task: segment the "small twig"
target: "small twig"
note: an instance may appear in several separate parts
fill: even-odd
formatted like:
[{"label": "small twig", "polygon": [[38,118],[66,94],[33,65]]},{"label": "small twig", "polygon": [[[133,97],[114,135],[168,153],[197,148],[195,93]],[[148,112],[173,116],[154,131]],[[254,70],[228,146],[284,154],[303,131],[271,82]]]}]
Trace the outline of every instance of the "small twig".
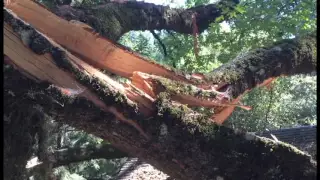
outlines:
[{"label": "small twig", "polygon": [[267,111],[265,117],[265,122],[269,121],[268,120],[268,116],[270,112],[273,101],[273,90],[274,92],[273,87],[271,87],[270,95],[270,99],[268,104]]},{"label": "small twig", "polygon": [[156,34],[154,30],[150,30],[150,31],[154,37],[156,40],[157,38],[157,40],[162,48],[164,52],[164,56],[166,57],[167,56],[167,52],[166,48],[164,44],[161,40],[159,36],[159,35]]},{"label": "small twig", "polygon": [[166,32],[174,38],[176,38],[174,34],[171,30],[166,30]]},{"label": "small twig", "polygon": [[194,46],[194,51],[196,58],[197,60],[198,58],[199,48],[198,41],[198,37],[199,33],[197,24],[196,19],[197,14],[196,12],[192,14],[192,24],[193,30]]}]

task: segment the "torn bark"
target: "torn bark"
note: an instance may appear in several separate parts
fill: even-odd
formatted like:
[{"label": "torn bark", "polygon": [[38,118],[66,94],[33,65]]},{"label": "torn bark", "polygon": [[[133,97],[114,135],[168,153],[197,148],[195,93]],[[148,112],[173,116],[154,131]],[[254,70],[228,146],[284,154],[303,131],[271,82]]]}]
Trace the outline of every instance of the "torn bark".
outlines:
[{"label": "torn bark", "polygon": [[[189,82],[194,84],[199,83],[197,79],[192,79],[181,73],[175,72],[165,67],[161,66],[137,56],[131,54],[120,48],[115,46],[105,39],[101,38],[100,40],[109,47],[110,47],[120,50],[117,54],[124,57],[111,56],[115,53],[108,53],[106,57],[105,56],[106,62],[97,67],[103,67],[108,70],[113,68],[117,74],[125,77],[132,76],[134,71],[139,71],[156,74],[175,80],[181,80],[185,82]],[[76,54],[80,54],[81,57],[87,56],[86,51],[80,51],[81,47],[86,48],[86,42],[79,42],[76,44],[70,44],[68,40],[59,37],[64,37],[64,35],[60,36],[59,31],[52,31],[48,25],[47,21],[42,21],[44,20],[31,17],[38,17],[34,15],[26,16],[29,14],[24,11],[30,11],[30,8],[35,15],[37,11],[42,16],[46,16],[53,19],[50,23],[57,22],[57,25],[70,25],[77,29],[84,34],[89,33],[87,37],[93,34],[84,30],[73,24],[65,22],[31,1],[21,0],[21,2],[9,5],[11,8],[20,15],[27,15],[23,18],[30,20],[32,25],[44,29],[43,33],[47,32],[48,36],[58,37],[53,39],[67,47],[79,48]],[[56,44],[51,40],[47,39],[40,33],[30,30],[31,27],[26,26],[26,27],[18,32],[23,40],[24,44],[28,46],[38,53],[48,53],[55,45],[61,49],[64,49]],[[115,87],[107,87],[114,91],[114,88],[118,88],[122,92],[126,91],[120,84],[114,82],[109,78],[105,76],[100,72],[95,71],[87,65],[83,64],[68,52],[66,59],[69,59],[75,63],[74,67],[68,67],[76,76],[76,78],[81,79],[82,83],[87,83],[88,77],[87,78],[79,76],[79,71],[86,69],[91,75],[101,77]],[[132,88],[132,90],[127,90],[127,95],[130,99],[134,99],[140,108],[140,111],[147,115],[151,113],[154,109],[152,103],[153,99],[151,99],[140,92],[137,93],[136,89]],[[5,13],[6,21],[15,28],[19,28],[22,23],[19,24],[20,20],[16,20],[10,12]],[[147,136],[137,125],[127,120],[122,116],[115,109],[111,108],[103,107],[107,110],[113,112],[120,119],[135,126],[146,138]],[[72,94],[76,93],[83,94],[82,92],[86,89],[77,85],[76,91],[72,91],[70,89],[59,88],[66,93]],[[63,52],[52,50],[53,56],[59,58]],[[99,62],[99,58],[97,55],[95,60],[89,59],[85,59],[90,63],[94,62]],[[133,65],[131,61],[123,60],[126,56],[131,59],[136,58]],[[225,106],[226,104],[217,102],[216,105],[220,105]],[[102,106],[98,99],[94,101]],[[126,62],[131,62],[131,64],[123,64]],[[111,63],[109,63],[110,60],[115,60]],[[61,61],[56,63],[61,65]],[[78,37],[74,37],[70,40],[77,38]],[[89,96],[86,92],[84,95]],[[203,105],[198,103],[198,106]]]},{"label": "torn bark", "polygon": [[[26,106],[32,102],[36,102],[44,107],[45,112],[57,120],[107,140],[116,147],[151,164],[170,175],[179,179],[215,179],[219,177],[226,179],[235,179],[239,177],[246,179],[271,179],[275,177],[280,177],[284,179],[314,179],[316,175],[316,163],[307,155],[290,145],[255,136],[242,132],[236,132],[231,129],[212,123],[206,116],[191,109],[170,98],[171,93],[159,91],[155,96],[149,93],[164,86],[153,85],[148,87],[150,91],[146,92],[138,87],[134,89],[113,81],[93,67],[86,63],[91,61],[87,59],[80,59],[73,55],[57,44],[60,37],[65,31],[53,32],[53,40],[46,39],[45,35],[39,33],[9,12],[5,10],[5,20],[4,53],[9,57],[6,62],[12,64],[33,79],[23,79],[23,75],[10,68],[3,73],[8,78],[5,82],[5,89],[14,93],[15,97],[8,97],[6,104],[24,98],[25,102],[20,103]],[[289,54],[280,57],[286,57],[286,64],[294,65],[293,71],[282,69],[292,74],[308,72],[314,70],[316,52],[314,36],[306,36],[307,41],[303,38],[295,40],[288,46],[281,46],[281,43],[287,44],[287,40],[279,43],[282,50],[289,46],[290,51],[282,51]],[[173,82],[179,77],[184,77],[173,73],[172,78],[167,76],[168,72],[164,67],[154,65],[161,70],[158,75],[164,77]],[[255,63],[264,67],[262,63],[267,63],[271,50],[261,51],[262,54]],[[9,7],[22,13],[22,17],[33,22],[32,14],[23,14],[27,9],[16,10],[20,2],[29,2],[25,0],[21,0],[18,4],[13,4]],[[267,79],[268,75],[260,77],[259,81],[253,81],[252,88]],[[268,70],[274,70],[277,65],[276,63],[267,64]],[[223,67],[232,67],[240,61],[236,60]],[[225,83],[220,75],[221,67],[216,73],[216,77]],[[24,35],[27,29],[29,35],[30,41],[25,41]],[[122,48],[115,48],[115,56],[124,54],[116,50]],[[64,46],[72,45],[68,40],[64,40]],[[137,66],[133,66],[130,76],[137,70]],[[145,118],[144,108],[151,118]],[[38,84],[33,80],[50,82]],[[141,58],[135,58],[139,62],[146,61]],[[78,26],[75,31],[83,32]],[[45,24],[38,25],[40,30]],[[305,67],[304,71],[296,70]],[[226,108],[218,107],[217,109],[223,110]],[[80,55],[87,52],[79,52]],[[253,79],[247,79],[249,83]],[[230,78],[225,81],[229,83]],[[166,131],[162,132],[164,126]],[[50,22],[54,24],[59,22]]]}]

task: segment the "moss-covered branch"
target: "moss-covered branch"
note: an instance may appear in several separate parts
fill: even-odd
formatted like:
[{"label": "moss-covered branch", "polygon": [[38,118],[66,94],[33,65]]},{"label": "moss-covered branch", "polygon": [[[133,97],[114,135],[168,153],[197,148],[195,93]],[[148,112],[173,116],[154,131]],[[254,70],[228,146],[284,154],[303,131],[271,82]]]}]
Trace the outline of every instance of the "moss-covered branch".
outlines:
[{"label": "moss-covered branch", "polygon": [[253,50],[241,56],[239,56],[230,62],[214,70],[209,74],[207,76],[207,81],[214,83],[225,83],[231,85],[232,89],[232,95],[235,97],[253,88],[270,78],[282,76],[289,76],[299,74],[309,74],[317,70],[317,53],[316,32],[303,36],[288,40],[283,40],[266,47]]},{"label": "moss-covered branch", "polygon": [[115,149],[112,145],[106,144],[99,144],[101,145],[90,146],[90,145],[86,147],[81,147],[67,148],[56,150],[53,152],[55,157],[56,162],[54,165],[54,167],[60,166],[67,165],[71,163],[74,163],[82,161],[87,161],[93,159],[115,159],[120,158],[127,157],[127,154],[120,151],[121,150]]},{"label": "moss-covered branch", "polygon": [[192,15],[196,13],[196,21],[199,32],[202,32],[208,28],[211,23],[216,21],[219,22],[230,18],[230,13],[235,10],[235,6],[240,2],[237,0],[223,0],[215,4],[203,5],[187,9],[181,9],[171,8],[167,6],[158,5],[137,1],[128,1],[123,3],[111,2],[101,5],[97,5],[89,7],[80,7],[60,6],[57,10],[53,10],[56,14],[67,19],[75,19],[86,23],[93,27],[98,32],[105,37],[107,37],[115,41],[119,39],[123,34],[132,30],[161,30],[163,29],[176,31],[177,33],[192,34]]},{"label": "moss-covered branch", "polygon": [[[53,169],[54,168],[61,166],[66,166],[72,163],[76,163],[84,161],[88,161],[94,159],[116,159],[120,158],[127,157],[127,154],[122,152],[119,150],[108,144],[102,144],[98,145],[89,145],[85,147],[68,147],[56,150],[47,155],[50,156],[51,161]],[[40,171],[43,167],[43,163],[42,163],[35,166],[28,170],[30,175],[33,172]]]},{"label": "moss-covered branch", "polygon": [[219,176],[225,179],[234,179],[238,177],[260,179],[276,177],[282,176],[286,179],[314,179],[316,175],[316,163],[307,155],[295,148],[287,144],[280,142],[275,142],[271,140],[240,132],[236,132],[223,126],[218,126],[210,122],[200,114],[196,114],[190,109],[185,106],[172,103],[164,96],[156,102],[158,110],[153,119],[140,119],[146,129],[153,134],[151,141],[146,142],[128,126],[120,125],[114,120],[104,120],[108,115],[94,106],[89,102],[82,98],[77,98],[71,100],[59,101],[65,105],[62,107],[51,100],[51,97],[61,96],[58,92],[52,93],[45,84],[41,85],[27,79],[23,79],[23,76],[11,68],[4,72],[5,77],[9,77],[5,83],[5,90],[15,94],[13,97],[8,97],[6,103],[14,102],[19,99],[25,99],[20,105],[32,102],[36,102],[43,106],[45,111],[55,119],[59,121],[63,122],[109,141],[116,147],[151,164],[170,175],[182,179],[214,179]]}]

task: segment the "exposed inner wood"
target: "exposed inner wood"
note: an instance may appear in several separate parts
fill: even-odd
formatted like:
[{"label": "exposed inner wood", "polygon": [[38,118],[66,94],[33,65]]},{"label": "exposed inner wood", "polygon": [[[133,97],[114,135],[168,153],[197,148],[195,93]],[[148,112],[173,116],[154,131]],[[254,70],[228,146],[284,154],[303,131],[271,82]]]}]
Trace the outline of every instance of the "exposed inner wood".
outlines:
[{"label": "exposed inner wood", "polygon": [[[236,106],[230,106],[223,109],[217,113],[212,116],[213,121],[218,124],[222,124],[223,122],[227,120],[227,118],[231,115],[234,110]],[[260,84],[259,83],[257,87],[265,87],[269,89],[273,81],[277,79],[277,77],[272,77],[265,80]],[[241,98],[247,93],[251,90],[249,89],[250,90],[246,90],[243,94],[232,100],[231,104],[236,104],[240,102]],[[251,108],[247,106],[243,106],[241,107],[247,110],[250,110]]]},{"label": "exposed inner wood", "polygon": [[[213,122],[218,123],[216,124],[221,124],[225,121],[226,121],[229,116],[231,115],[234,110],[236,106],[230,106],[223,108],[219,108],[218,112],[213,115],[212,118]],[[243,95],[241,95],[231,101],[232,104],[237,104],[240,100]]]},{"label": "exposed inner wood", "polygon": [[[42,6],[30,0],[16,0],[10,2],[6,7],[23,20],[31,25],[37,30],[47,36],[52,44],[57,47],[68,50],[67,55],[69,60],[84,72],[93,75],[106,83],[111,88],[125,95],[129,98],[129,102],[137,104],[140,112],[149,117],[154,112],[155,108],[153,103],[159,93],[163,91],[160,86],[154,84],[140,76],[136,76],[140,72],[161,76],[174,81],[182,81],[185,83],[193,83],[185,77],[170,70],[165,67],[148,60],[117,45],[108,40],[89,31],[77,23],[67,21],[55,15]],[[104,103],[94,94],[78,83],[71,74],[60,69],[53,63],[51,56],[48,54],[41,56],[35,54],[21,43],[20,37],[13,32],[7,24],[5,26],[5,54],[10,57],[15,65],[25,72],[38,79],[48,81],[59,87],[66,93],[79,93],[76,95],[86,97],[95,103],[101,108],[110,111],[115,111],[106,108]],[[246,109],[251,109],[248,107],[239,105],[237,101],[229,102],[224,99],[199,99],[195,97],[185,95],[173,94],[171,97],[174,101],[191,106],[202,106],[211,108],[215,108],[215,115],[221,118],[216,118],[221,124],[230,115],[236,106]],[[113,80],[98,70],[96,68],[104,69],[132,80],[132,84],[128,85],[121,84]],[[207,91],[215,91],[224,85],[214,88],[213,86],[203,85],[203,89]],[[203,75],[198,73],[190,75],[196,79],[203,79]],[[125,118],[118,113],[118,119],[126,122]],[[138,129],[137,125],[130,124]],[[143,130],[139,130],[143,135]]]},{"label": "exposed inner wood", "polygon": [[9,25],[5,23],[4,26],[4,54],[8,56],[15,65],[22,71],[28,72],[31,75],[42,81],[47,81],[61,87],[65,88],[76,89],[80,89],[78,88],[84,89],[84,87],[78,83],[72,78],[70,74],[58,68],[54,63],[50,55],[44,54],[46,55],[38,55],[28,48],[29,47],[24,46],[18,34],[14,33],[12,29]]},{"label": "exposed inner wood", "polygon": [[[104,102],[99,99],[96,95],[88,90],[84,86],[77,82],[71,74],[62,70],[56,66],[50,54],[41,55],[37,55],[24,45],[20,39],[19,35],[15,33],[9,25],[5,23],[4,28],[4,54],[8,57],[5,60],[21,71],[28,75],[28,77],[37,79],[37,80],[50,82],[55,85],[59,89],[66,94],[70,94],[83,97],[91,101],[98,107],[105,111],[113,113],[117,119],[132,126],[138,130],[144,137],[149,138],[144,131],[140,128],[138,124],[131,120],[124,117],[121,112],[115,108],[106,106]],[[102,80],[105,80],[109,85],[117,90],[117,91],[125,93],[126,89],[120,84],[114,81],[102,73],[79,59],[71,54],[66,52],[68,58],[85,72],[89,74],[94,75]],[[58,47],[63,48],[58,45],[51,41],[51,43]],[[141,97],[140,96],[140,100],[146,100]],[[72,94],[72,92],[76,92],[76,94]],[[143,102],[139,104],[144,104]]]},{"label": "exposed inner wood", "polygon": [[133,71],[139,71],[158,75],[172,79],[187,82],[191,82],[183,76],[177,74],[161,65],[157,64],[123,48],[118,46],[110,41],[83,28],[76,23],[73,23],[66,20],[62,19],[33,1],[29,0],[13,0],[6,7],[16,14],[20,18],[32,25],[36,29],[45,34],[59,44],[71,51],[83,57],[83,60],[98,68],[107,70],[122,77],[131,78]]},{"label": "exposed inner wood", "polygon": [[[214,122],[218,122],[220,124],[224,122],[231,114],[234,110],[235,107],[239,107],[244,109],[247,110],[251,110],[251,107],[238,104],[241,97],[237,98],[231,102],[229,102],[225,98],[219,99],[216,98],[200,99],[189,95],[176,93],[178,94],[172,94],[170,98],[173,100],[182,104],[186,104],[189,106],[199,106],[211,108],[215,108],[215,114],[217,114],[217,118],[215,115],[213,119]],[[154,98],[160,93],[165,91],[165,88],[162,87],[158,85],[158,82],[156,78],[154,78],[154,75],[150,75],[145,73],[138,72],[134,72],[132,79],[131,77],[132,82],[135,86],[142,90],[149,95]],[[206,91],[210,91],[208,90],[203,90]],[[221,108],[216,108],[216,107],[220,107]],[[215,90],[212,91],[216,92]]]}]

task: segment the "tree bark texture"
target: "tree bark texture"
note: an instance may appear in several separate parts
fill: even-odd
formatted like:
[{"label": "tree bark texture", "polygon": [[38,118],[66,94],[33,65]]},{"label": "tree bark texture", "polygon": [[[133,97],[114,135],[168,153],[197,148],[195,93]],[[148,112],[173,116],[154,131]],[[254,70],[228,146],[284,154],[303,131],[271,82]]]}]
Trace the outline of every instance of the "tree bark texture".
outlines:
[{"label": "tree bark texture", "polygon": [[246,91],[251,89],[265,80],[269,78],[284,76],[289,76],[297,74],[309,74],[312,72],[316,71],[317,66],[316,45],[316,33],[314,32],[307,36],[300,38],[284,40],[273,44],[268,47],[261,48],[253,50],[241,56],[236,57],[232,62],[221,66],[208,74],[208,80],[213,83],[223,82],[232,85],[233,97],[236,97]]},{"label": "tree bark texture", "polygon": [[[29,158],[33,155],[34,151],[32,147],[36,144],[35,136],[40,130],[44,120],[43,112],[41,107],[34,101],[30,101],[26,100],[26,96],[21,96],[17,99],[13,97],[22,92],[26,92],[26,90],[22,88],[28,84],[28,80],[20,75],[19,76],[23,79],[20,79],[19,85],[11,82],[17,80],[16,73],[12,73],[11,69],[13,68],[8,65],[4,65],[4,79],[5,83],[4,88],[4,135],[4,180],[23,179],[27,179],[26,165]],[[14,92],[10,90],[15,89]],[[28,94],[28,95],[32,96],[32,94]]]},{"label": "tree bark texture", "polygon": [[[94,159],[115,159],[127,157],[127,154],[120,151],[112,146],[108,144],[104,144],[94,145],[90,145],[83,147],[67,147],[55,150],[54,150],[49,154],[48,155],[50,158],[50,162],[52,166],[52,168],[55,168],[61,166],[66,166],[72,163],[76,163],[84,161],[88,161]],[[32,172],[37,172],[44,168],[44,164],[42,163],[41,163],[29,169],[29,174],[32,174]]]},{"label": "tree bark texture", "polygon": [[[5,77],[15,77],[14,81],[5,81],[6,91],[12,91],[15,96],[7,100],[5,104],[22,99],[27,99],[19,103],[19,107],[24,106],[28,107],[33,101],[41,104],[52,117],[58,120],[107,140],[111,142],[114,146],[153,165],[169,175],[178,179],[238,179],[238,177],[245,179],[316,179],[316,162],[309,156],[300,151],[294,147],[281,142],[275,142],[269,139],[264,138],[240,132],[236,132],[225,127],[215,125],[206,120],[195,117],[182,111],[184,107],[172,107],[169,103],[162,111],[162,117],[157,117],[151,120],[148,131],[154,134],[152,141],[146,141],[132,128],[113,120],[104,121],[111,115],[106,114],[84,99],[76,98],[73,103],[69,104],[66,101],[63,108],[56,105],[51,101],[40,102],[42,98],[28,97],[28,94],[43,92],[43,99],[51,97],[44,93],[48,86],[39,88],[39,85],[31,80],[26,80],[23,75],[12,69],[12,73],[5,72]],[[15,157],[24,162],[16,162],[25,165],[29,157],[21,147],[20,143],[15,146],[13,143],[6,140],[5,147],[15,147],[20,153],[14,153]],[[7,177],[11,177],[16,174],[11,171],[16,169],[9,166],[5,166],[5,172],[8,172]],[[8,165],[12,165],[14,161],[10,158],[9,151],[5,151],[5,159]],[[166,134],[160,136],[160,125],[167,128]],[[32,89],[32,93],[19,90],[17,89]],[[13,136],[15,141],[26,139]],[[19,127],[19,135],[21,135],[21,127],[15,125],[14,129]],[[32,123],[27,119],[22,119],[27,123]],[[11,89],[8,88],[7,84],[13,85]],[[21,81],[25,82],[26,86],[22,86]],[[5,134],[10,133],[6,129]],[[26,148],[32,147],[27,144]],[[21,160],[21,156],[26,158]],[[19,111],[25,111],[19,108]],[[9,129],[7,124],[5,128]]]},{"label": "tree bark texture", "polygon": [[[187,9],[183,9],[171,8],[167,6],[156,5],[152,3],[148,3],[135,1],[128,1],[123,3],[111,2],[101,5],[90,7],[71,7],[67,5],[61,6],[52,11],[68,20],[74,19],[86,23],[92,27],[103,36],[115,41],[119,39],[124,34],[132,30],[161,30],[163,29],[177,31],[175,32],[186,34],[192,34],[193,30],[192,19],[192,15],[196,14],[196,21],[199,32],[202,32],[209,27],[210,23],[215,22],[218,17],[223,16],[225,20],[230,18],[230,12],[234,11],[235,6],[240,2],[237,0],[223,0],[215,4],[203,5]],[[220,20],[216,22],[222,22]]]},{"label": "tree bark texture", "polygon": [[[149,118],[145,117],[138,99],[130,98],[125,89],[101,75],[94,74],[94,68],[86,64],[86,60],[73,58],[66,50],[34,29],[23,21],[11,15],[8,11],[4,10],[5,16],[5,45],[6,63],[12,64],[4,70],[5,82],[5,107],[12,107],[13,102],[19,102],[18,106],[12,109],[4,109],[8,118],[15,110],[23,113],[34,104],[42,107],[41,111],[56,120],[93,134],[110,142],[117,148],[133,156],[137,157],[153,165],[174,178],[183,179],[247,179],[316,179],[316,162],[308,155],[294,147],[282,142],[275,142],[271,140],[243,132],[239,132],[211,122],[208,117],[193,110],[188,106],[172,100],[173,95],[165,91],[157,94],[152,104],[152,112]],[[316,67],[316,42],[314,34],[292,40],[281,41],[271,47],[255,50],[204,76],[200,83],[225,83],[232,86],[232,95],[237,96],[254,87],[271,77],[282,75],[291,75],[312,72]],[[24,121],[29,127],[33,125],[32,118],[12,118],[17,120],[5,124],[7,140],[5,142],[8,147],[19,147],[11,143],[18,142],[10,139],[15,128],[20,127],[14,124]],[[67,84],[63,86],[81,86],[86,88],[85,92],[78,93],[64,92],[64,88],[59,88],[64,82],[71,82],[76,85]],[[25,54],[25,60],[12,53],[12,44],[17,45],[16,54]],[[5,154],[9,164],[17,163],[11,158],[9,149]],[[26,31],[30,33],[28,42],[23,48],[24,35]],[[42,71],[33,70],[31,66],[22,66],[21,62],[25,65],[33,64]],[[19,159],[20,166],[26,159],[25,152]],[[19,134],[12,137],[25,141],[26,135],[21,138]],[[159,77],[148,75],[155,80],[161,80],[152,82],[163,82]],[[25,133],[33,137],[32,128]],[[46,77],[43,72],[47,73],[52,79]],[[23,151],[18,149],[17,155]],[[179,83],[172,79],[173,84]],[[13,168],[7,167],[9,172]],[[48,63],[47,67],[41,64]],[[17,68],[19,72],[11,67]],[[25,145],[30,146],[31,142]]]}]

